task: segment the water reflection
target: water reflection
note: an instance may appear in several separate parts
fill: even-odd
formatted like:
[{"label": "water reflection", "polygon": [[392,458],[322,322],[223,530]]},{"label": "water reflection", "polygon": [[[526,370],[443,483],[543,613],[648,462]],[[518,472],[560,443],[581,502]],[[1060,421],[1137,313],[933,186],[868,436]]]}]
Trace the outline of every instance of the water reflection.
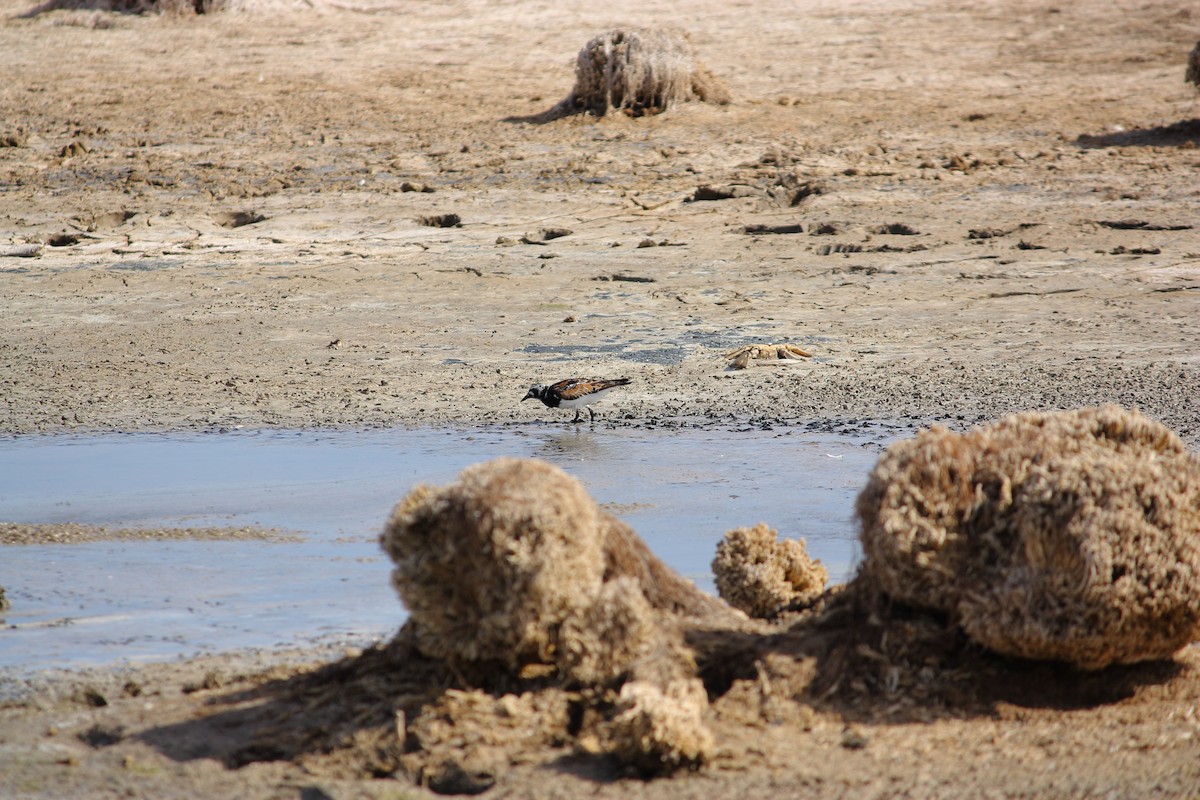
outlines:
[{"label": "water reflection", "polygon": [[606,430],[598,433],[594,428],[577,425],[560,432],[542,434],[537,438],[531,456],[559,464],[563,459],[575,461],[587,459],[592,460],[602,460],[612,457],[613,439]]}]

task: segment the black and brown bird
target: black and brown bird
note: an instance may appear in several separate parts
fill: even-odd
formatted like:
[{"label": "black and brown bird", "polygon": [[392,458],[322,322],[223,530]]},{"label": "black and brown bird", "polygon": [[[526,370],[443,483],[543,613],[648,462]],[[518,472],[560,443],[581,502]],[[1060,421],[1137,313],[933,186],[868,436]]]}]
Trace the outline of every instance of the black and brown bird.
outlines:
[{"label": "black and brown bird", "polygon": [[[568,408],[575,409],[574,423],[580,421],[580,408],[587,406],[601,399],[613,388],[630,384],[630,379],[626,378],[609,379],[591,378],[571,378],[549,385],[533,385],[522,400],[537,399],[552,408]],[[594,422],[594,411],[588,407],[590,418]]]}]

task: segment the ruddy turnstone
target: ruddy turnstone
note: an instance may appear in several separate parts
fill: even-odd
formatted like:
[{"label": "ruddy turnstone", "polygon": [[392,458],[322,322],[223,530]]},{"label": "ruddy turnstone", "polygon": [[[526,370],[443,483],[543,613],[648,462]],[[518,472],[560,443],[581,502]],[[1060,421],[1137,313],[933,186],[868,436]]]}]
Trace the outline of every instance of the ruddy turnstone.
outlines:
[{"label": "ruddy turnstone", "polygon": [[[574,422],[580,422],[580,408],[591,404],[603,398],[612,388],[629,384],[631,379],[570,378],[550,385],[533,385],[522,400],[537,399],[552,408],[575,408]],[[589,407],[590,420],[594,421],[594,411]]]}]

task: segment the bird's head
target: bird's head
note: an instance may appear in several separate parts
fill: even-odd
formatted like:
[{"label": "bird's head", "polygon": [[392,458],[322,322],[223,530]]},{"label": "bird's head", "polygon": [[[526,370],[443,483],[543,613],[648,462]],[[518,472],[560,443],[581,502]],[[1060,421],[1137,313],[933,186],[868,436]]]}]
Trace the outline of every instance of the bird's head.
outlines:
[{"label": "bird's head", "polygon": [[538,399],[540,398],[545,387],[540,385],[531,386],[526,395],[522,398],[522,402],[529,399]]}]

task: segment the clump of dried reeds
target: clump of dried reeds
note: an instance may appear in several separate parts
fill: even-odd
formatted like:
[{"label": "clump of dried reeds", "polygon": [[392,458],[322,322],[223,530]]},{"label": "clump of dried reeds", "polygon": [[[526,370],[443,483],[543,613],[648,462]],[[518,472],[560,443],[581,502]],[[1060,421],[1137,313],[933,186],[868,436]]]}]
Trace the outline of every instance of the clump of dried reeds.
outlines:
[{"label": "clump of dried reeds", "polygon": [[1086,669],[1167,657],[1200,637],[1200,463],[1167,428],[1133,411],[1109,406],[1058,413],[1024,413],[960,435],[938,426],[888,448],[856,502],[865,557],[859,576],[894,598],[910,604],[950,612],[971,639],[1001,654],[1065,661]]},{"label": "clump of dried reeds", "polygon": [[578,54],[576,66],[576,82],[572,93],[556,107],[557,114],[588,112],[601,116],[613,109],[634,116],[658,114],[679,103],[694,100],[719,104],[730,103],[730,95],[723,83],[697,60],[694,49],[686,35],[679,32],[649,29],[614,29],[593,37]]},{"label": "clump of dried reeds", "polygon": [[762,523],[750,528],[740,528],[729,531],[718,545],[712,567],[718,592],[727,603],[753,617],[770,619],[789,607],[803,607],[820,597],[828,580],[828,572],[821,563],[810,558],[803,540],[777,540],[777,532]]}]

